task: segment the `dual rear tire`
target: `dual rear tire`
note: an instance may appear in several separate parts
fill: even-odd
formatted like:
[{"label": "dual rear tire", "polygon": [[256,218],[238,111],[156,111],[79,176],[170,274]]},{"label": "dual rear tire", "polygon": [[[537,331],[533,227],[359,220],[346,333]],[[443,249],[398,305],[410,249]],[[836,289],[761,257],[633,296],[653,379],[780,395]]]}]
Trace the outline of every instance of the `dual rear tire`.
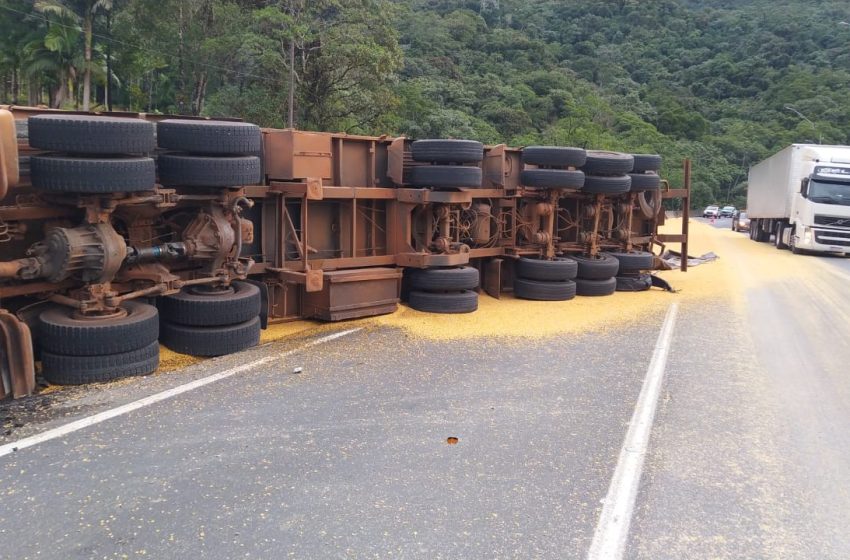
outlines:
[{"label": "dual rear tire", "polygon": [[478,293],[474,290],[479,286],[480,280],[478,269],[471,267],[449,267],[446,268],[409,269],[409,285],[411,289],[408,295],[408,305],[415,310],[434,313],[468,313],[476,311],[478,307]]},{"label": "dual rear tire", "polygon": [[580,256],[572,256],[578,262],[577,295],[584,296],[603,296],[612,295],[616,290],[616,277],[620,268],[620,261],[611,254],[602,253],[595,258]]},{"label": "dual rear tire", "polygon": [[157,140],[159,147],[174,151],[159,156],[158,161],[159,180],[163,185],[171,187],[200,187],[225,188],[259,184],[263,178],[260,156],[262,146],[261,131],[257,125],[241,122],[215,121],[180,119],[168,119],[157,123]]},{"label": "dual rear tire", "polygon": [[413,161],[423,164],[412,168],[410,172],[410,184],[415,187],[426,188],[481,188],[483,179],[482,169],[478,166],[484,157],[484,145],[476,141],[455,139],[427,139],[413,142],[411,148],[411,154]]},{"label": "dual rear tire", "polygon": [[33,187],[45,192],[60,193],[95,194],[122,193],[152,190],[155,186],[156,168],[154,160],[147,155],[155,149],[154,127],[152,123],[140,119],[75,115],[49,114],[33,116],[28,119],[29,144],[34,148],[54,153],[33,156],[30,161],[31,180]]},{"label": "dual rear tire", "polygon": [[520,183],[526,187],[534,189],[581,190],[585,183],[585,173],[577,169],[586,163],[586,150],[579,148],[556,146],[526,146],[522,152],[522,163],[538,167],[523,169],[520,176]]},{"label": "dual rear tire", "polygon": [[540,301],[566,301],[574,298],[577,291],[575,280],[578,271],[578,264],[574,259],[563,257],[557,257],[551,260],[522,257],[515,264],[514,294],[517,298]]},{"label": "dual rear tire", "polygon": [[159,317],[156,307],[136,301],[127,301],[120,305],[120,314],[102,318],[83,318],[77,316],[75,310],[62,306],[50,307],[40,314],[38,323],[39,343],[41,348],[42,374],[46,380],[53,384],[72,385],[109,381],[125,377],[149,374],[157,369],[159,362]]},{"label": "dual rear tire", "polygon": [[261,326],[260,315],[261,297],[259,288],[251,283],[236,281],[229,288],[213,290],[198,288],[186,288],[178,294],[161,298],[160,305],[162,316],[160,327],[160,341],[168,348],[178,353],[209,357],[230,354],[259,345]]}]

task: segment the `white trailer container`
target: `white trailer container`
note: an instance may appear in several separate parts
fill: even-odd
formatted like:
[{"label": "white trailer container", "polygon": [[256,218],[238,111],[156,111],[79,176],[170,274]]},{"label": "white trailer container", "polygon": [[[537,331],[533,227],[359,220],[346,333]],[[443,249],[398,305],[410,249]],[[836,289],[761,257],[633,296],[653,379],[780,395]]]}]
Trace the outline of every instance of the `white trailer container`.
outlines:
[{"label": "white trailer container", "polygon": [[777,248],[788,248],[797,251],[850,253],[850,147],[794,144],[750,168],[748,184],[748,216],[751,220],[750,237],[757,241],[769,241],[772,235]]}]

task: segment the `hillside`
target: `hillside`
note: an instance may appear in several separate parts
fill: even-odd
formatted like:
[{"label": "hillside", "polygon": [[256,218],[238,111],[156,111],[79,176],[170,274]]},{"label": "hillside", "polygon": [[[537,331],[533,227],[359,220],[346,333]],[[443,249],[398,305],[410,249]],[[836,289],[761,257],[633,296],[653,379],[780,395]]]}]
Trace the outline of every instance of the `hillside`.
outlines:
[{"label": "hillside", "polygon": [[[91,67],[93,104],[106,104],[107,79],[113,106],[136,110],[237,115],[271,127],[287,124],[290,44],[294,45],[296,92],[295,125],[304,128],[407,134],[416,137],[454,136],[521,145],[543,142],[631,151],[657,151],[667,158],[666,174],[676,181],[681,158],[692,157],[695,167],[695,205],[743,201],[747,166],[791,142],[850,143],[850,26],[838,23],[850,18],[850,11],[842,1],[811,1],[557,0],[285,0],[276,2],[224,0],[129,0],[109,2],[30,2],[9,0],[2,3],[0,70],[5,76],[2,99],[76,106],[82,102],[85,68]],[[90,66],[83,56],[87,13],[92,21],[94,49]],[[44,9],[49,4],[68,9]]]}]

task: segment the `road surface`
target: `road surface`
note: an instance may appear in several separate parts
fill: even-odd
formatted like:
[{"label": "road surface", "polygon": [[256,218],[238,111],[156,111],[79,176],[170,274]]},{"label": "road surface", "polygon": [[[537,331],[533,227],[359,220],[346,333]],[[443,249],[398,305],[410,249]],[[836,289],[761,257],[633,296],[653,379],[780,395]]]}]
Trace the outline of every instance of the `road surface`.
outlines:
[{"label": "road surface", "polygon": [[[601,531],[600,514],[613,503],[609,490],[615,473],[633,477],[636,489],[621,557],[633,559],[682,558],[850,558],[850,377],[848,260],[797,256],[697,222],[693,252],[715,251],[721,258],[683,275],[666,273],[681,293],[632,294],[641,310],[600,326],[587,312],[587,328],[534,336],[535,321],[514,317],[529,333],[507,338],[433,335],[429,328],[370,321],[345,324],[170,373],[119,383],[49,394],[3,407],[6,434],[0,444],[20,445],[37,433],[57,436],[0,457],[0,558],[585,558]],[[635,409],[650,404],[653,415],[645,457],[636,477],[623,467],[623,456],[641,451],[624,444]],[[215,381],[76,430],[70,423],[138,403],[140,398]],[[660,379],[660,398],[644,400],[645,379]],[[353,330],[336,339],[311,345],[329,332]],[[617,296],[608,305],[634,305],[635,300]],[[489,311],[507,300],[477,312],[483,325]],[[662,327],[670,328],[668,344],[663,344]]]}]

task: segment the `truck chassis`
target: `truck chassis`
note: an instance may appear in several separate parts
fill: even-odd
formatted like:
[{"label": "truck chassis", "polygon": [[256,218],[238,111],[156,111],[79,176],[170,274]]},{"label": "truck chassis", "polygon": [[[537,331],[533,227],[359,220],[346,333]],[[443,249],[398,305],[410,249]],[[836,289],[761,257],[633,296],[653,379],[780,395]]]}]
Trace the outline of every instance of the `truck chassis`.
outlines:
[{"label": "truck chassis", "polygon": [[[49,306],[69,306],[80,320],[110,321],[125,314],[123,302],[172,295],[187,290],[225,290],[244,280],[261,288],[263,323],[308,318],[335,321],[392,312],[404,295],[404,269],[473,266],[480,272],[480,288],[495,298],[513,289],[515,263],[522,257],[550,258],[577,255],[593,258],[605,251],[652,251],[674,241],[687,250],[687,214],[681,235],[663,235],[657,230],[664,222],[663,199],[680,198],[688,209],[691,165],[685,160],[685,185],[675,190],[664,180],[661,189],[610,195],[522,186],[522,150],[501,145],[486,146],[480,166],[482,181],[478,188],[421,188],[410,185],[411,172],[422,164],[413,160],[409,139],[270,129],[262,130],[262,179],[260,184],[225,188],[167,188],[158,183],[144,192],[97,194],[47,193],[32,188],[27,163],[38,152],[28,144],[25,122],[31,116],[51,113],[42,109],[3,106],[16,120],[20,171],[5,163],[0,208],[0,352],[1,396],[23,397],[34,392],[38,315]],[[167,118],[157,115],[110,113],[114,116],[156,121]]]}]

